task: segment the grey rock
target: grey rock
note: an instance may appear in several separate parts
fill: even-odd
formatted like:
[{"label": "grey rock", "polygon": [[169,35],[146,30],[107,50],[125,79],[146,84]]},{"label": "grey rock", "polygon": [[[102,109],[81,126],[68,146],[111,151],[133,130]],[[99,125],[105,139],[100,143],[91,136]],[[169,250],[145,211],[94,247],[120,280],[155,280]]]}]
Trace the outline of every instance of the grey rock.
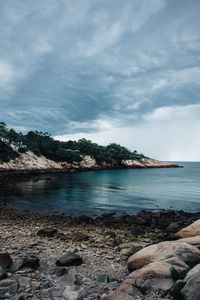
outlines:
[{"label": "grey rock", "polygon": [[72,240],[76,242],[86,241],[90,238],[89,237],[88,235],[81,232],[75,232],[74,234],[73,232]]},{"label": "grey rock", "polygon": [[7,276],[7,272],[5,270],[5,268],[4,270],[1,266],[0,269],[0,280],[6,277]]},{"label": "grey rock", "polygon": [[65,254],[65,255],[61,257],[56,261],[56,265],[59,266],[77,266],[82,264],[83,262],[81,257],[77,254],[74,252],[70,252],[70,251]]},{"label": "grey rock", "polygon": [[181,293],[184,297],[185,300],[199,300],[200,298],[200,288],[199,290],[200,284],[200,274],[196,274],[189,279],[188,280],[185,285],[181,291]]},{"label": "grey rock", "polygon": [[96,282],[99,284],[107,284],[109,281],[109,277],[105,274],[101,274],[96,277]]},{"label": "grey rock", "polygon": [[12,263],[12,260],[9,254],[7,253],[0,253],[0,267],[5,268],[9,267]]},{"label": "grey rock", "polygon": [[40,262],[38,257],[32,255],[28,256],[30,255],[26,256],[23,259],[22,263],[22,267],[33,268],[33,269],[39,267]]},{"label": "grey rock", "polygon": [[11,294],[14,293],[16,293],[18,288],[18,284],[15,280],[11,279],[4,279],[0,281],[0,295],[4,294],[8,292]]},{"label": "grey rock", "polygon": [[103,295],[101,298],[101,300],[136,300],[136,298],[130,295],[120,291],[117,291],[113,292],[108,295]]},{"label": "grey rock", "polygon": [[52,275],[57,275],[55,276],[60,277],[64,275],[68,272],[68,269],[65,267],[59,267],[55,266],[57,267],[52,267],[49,269],[49,273]]},{"label": "grey rock", "polygon": [[42,237],[46,237],[50,238],[55,236],[57,233],[57,229],[53,228],[43,228],[41,229],[37,232],[38,237],[39,236]]},{"label": "grey rock", "polygon": [[62,295],[62,297],[66,300],[80,300],[84,299],[87,295],[86,291],[81,287],[77,285],[72,285],[74,286],[66,286],[66,287]]}]

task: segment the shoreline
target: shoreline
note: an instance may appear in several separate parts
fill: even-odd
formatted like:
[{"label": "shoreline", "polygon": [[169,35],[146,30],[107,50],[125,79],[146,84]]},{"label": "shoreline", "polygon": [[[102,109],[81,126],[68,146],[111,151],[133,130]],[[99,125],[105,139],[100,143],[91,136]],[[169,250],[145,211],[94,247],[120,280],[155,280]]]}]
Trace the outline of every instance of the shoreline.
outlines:
[{"label": "shoreline", "polygon": [[[90,300],[100,299],[102,295],[118,288],[127,277],[129,273],[127,267],[127,263],[128,257],[146,246],[168,240],[176,240],[175,233],[176,232],[200,218],[200,212],[189,212],[169,210],[161,210],[150,212],[146,211],[142,211],[135,215],[125,215],[119,216],[113,212],[103,214],[94,218],[84,215],[77,217],[58,212],[40,213],[35,213],[25,210],[18,210],[6,208],[0,208],[0,253],[8,253],[14,262],[14,267],[8,270],[7,279],[0,279],[0,298],[5,289],[1,286],[1,282],[10,281],[17,283],[14,294],[19,296],[24,295],[25,299],[62,299],[61,295],[66,287],[76,284],[87,293],[87,299]],[[68,252],[70,251],[81,257],[83,261],[81,265],[65,267],[56,266],[56,261]],[[21,266],[19,262],[25,254],[26,259],[38,260],[40,265],[29,265],[29,267]],[[157,293],[147,298],[149,300],[158,300],[163,298]],[[39,231],[44,233],[39,235]]]}]

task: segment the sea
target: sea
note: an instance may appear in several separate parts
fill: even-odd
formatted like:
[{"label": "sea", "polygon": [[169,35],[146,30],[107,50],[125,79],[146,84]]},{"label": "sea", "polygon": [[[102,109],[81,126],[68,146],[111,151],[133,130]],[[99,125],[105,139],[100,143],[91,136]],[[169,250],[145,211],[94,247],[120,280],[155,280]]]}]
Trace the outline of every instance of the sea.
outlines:
[{"label": "sea", "polygon": [[68,173],[45,174],[27,178],[23,177],[20,181],[12,180],[5,181],[1,174],[0,181],[0,207],[3,207],[43,213],[50,212],[62,212],[71,215],[100,215],[107,212],[115,212],[119,214],[135,214],[142,210],[151,210],[168,209],[190,211],[196,211],[200,210],[200,162],[176,162],[184,168],[141,169],[130,169],[102,170]]}]

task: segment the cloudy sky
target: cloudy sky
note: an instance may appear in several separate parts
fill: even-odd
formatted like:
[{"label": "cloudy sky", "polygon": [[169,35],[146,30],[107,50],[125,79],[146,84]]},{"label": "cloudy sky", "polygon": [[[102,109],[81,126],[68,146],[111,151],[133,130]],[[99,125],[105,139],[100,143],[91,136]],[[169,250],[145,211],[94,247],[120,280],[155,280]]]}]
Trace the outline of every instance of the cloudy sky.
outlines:
[{"label": "cloudy sky", "polygon": [[114,141],[158,159],[173,160],[200,160],[200,0],[48,0],[0,0],[0,119],[15,129],[23,131],[34,129],[47,131],[61,140],[85,137],[102,144],[106,144]]}]

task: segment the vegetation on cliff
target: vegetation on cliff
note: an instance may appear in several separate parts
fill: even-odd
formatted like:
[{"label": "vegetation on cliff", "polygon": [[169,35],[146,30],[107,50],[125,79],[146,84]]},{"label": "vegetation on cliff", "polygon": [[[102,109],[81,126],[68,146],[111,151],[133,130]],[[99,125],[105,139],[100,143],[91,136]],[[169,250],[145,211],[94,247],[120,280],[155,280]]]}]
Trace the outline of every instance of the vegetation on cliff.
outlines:
[{"label": "vegetation on cliff", "polygon": [[88,155],[92,157],[99,163],[105,162],[115,164],[120,164],[122,160],[139,160],[145,156],[140,154],[136,151],[131,152],[126,148],[117,144],[113,143],[106,146],[102,146],[85,139],[84,138],[77,141],[70,141],[64,142],[56,140],[47,133],[40,132],[36,131],[29,131],[28,133],[24,134],[16,132],[14,129],[9,129],[5,123],[0,122],[0,161],[5,162],[15,158],[21,153],[31,151],[38,156],[42,155],[52,160],[56,161],[79,162],[81,161],[83,155]]}]

